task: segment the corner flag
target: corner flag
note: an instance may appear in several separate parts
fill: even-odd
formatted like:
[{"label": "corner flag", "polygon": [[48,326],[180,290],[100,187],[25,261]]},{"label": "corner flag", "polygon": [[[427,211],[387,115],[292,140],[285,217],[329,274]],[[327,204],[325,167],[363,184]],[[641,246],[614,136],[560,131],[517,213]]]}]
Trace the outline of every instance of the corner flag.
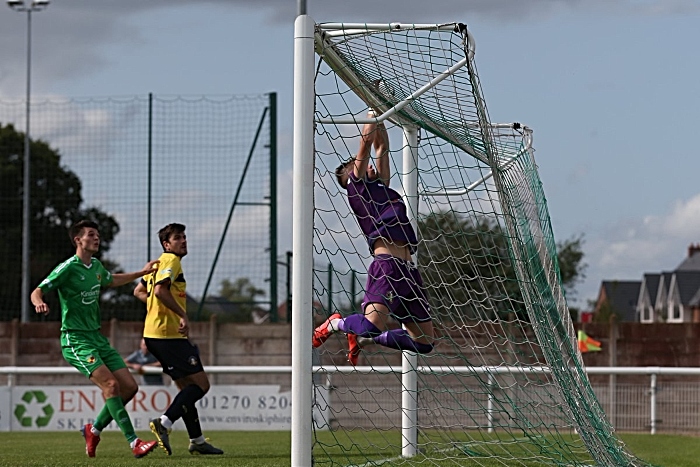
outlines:
[{"label": "corner flag", "polygon": [[579,329],[578,334],[578,346],[581,353],[585,353],[591,351],[601,351],[601,343],[598,341],[591,338],[583,331]]}]

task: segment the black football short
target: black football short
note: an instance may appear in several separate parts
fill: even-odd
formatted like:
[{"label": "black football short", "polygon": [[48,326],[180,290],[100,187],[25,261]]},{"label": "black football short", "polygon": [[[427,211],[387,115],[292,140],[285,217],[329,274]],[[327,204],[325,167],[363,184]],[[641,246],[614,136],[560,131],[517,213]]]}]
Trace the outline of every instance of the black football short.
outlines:
[{"label": "black football short", "polygon": [[170,376],[174,381],[196,373],[204,371],[201,361],[198,347],[190,342],[189,339],[177,339],[144,338],[147,348],[161,364],[164,373]]}]

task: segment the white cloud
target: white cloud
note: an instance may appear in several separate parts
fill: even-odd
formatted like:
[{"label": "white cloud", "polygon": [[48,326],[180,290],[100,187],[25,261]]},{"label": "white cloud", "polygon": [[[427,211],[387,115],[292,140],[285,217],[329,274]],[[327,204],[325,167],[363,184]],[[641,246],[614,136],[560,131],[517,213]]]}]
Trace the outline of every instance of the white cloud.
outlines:
[{"label": "white cloud", "polygon": [[687,238],[695,236],[700,236],[700,194],[698,194],[688,200],[676,202],[670,214],[664,218],[658,219],[651,218],[651,220],[647,221],[649,226],[660,226],[663,233],[669,236],[680,238]]}]

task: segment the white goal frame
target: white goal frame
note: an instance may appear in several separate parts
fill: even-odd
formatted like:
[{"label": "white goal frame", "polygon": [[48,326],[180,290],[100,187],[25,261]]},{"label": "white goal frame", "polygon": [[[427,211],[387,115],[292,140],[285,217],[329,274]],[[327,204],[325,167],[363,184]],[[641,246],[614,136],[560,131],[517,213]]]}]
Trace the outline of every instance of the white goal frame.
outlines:
[{"label": "white goal frame", "polygon": [[[315,93],[314,82],[316,23],[309,15],[300,15],[295,19],[294,58],[293,207],[293,233],[292,292],[294,299],[292,303],[292,405],[291,466],[312,466],[312,408],[313,398],[311,340],[312,327],[313,263],[313,219]],[[406,205],[413,227],[417,228],[418,195],[448,196],[462,194],[474,187],[431,193],[419,192],[417,165],[418,127],[402,122],[395,116],[402,108],[473,60],[475,52],[475,41],[467,30],[467,56],[427,82],[404,100],[388,108],[370,95],[363,96],[366,103],[373,108],[382,110],[381,114],[374,117],[356,116],[352,117],[320,119],[318,123],[357,124],[390,120],[403,129],[403,183]],[[417,401],[415,396],[417,388],[417,355],[404,350],[402,360],[402,457],[410,457],[417,454]],[[319,26],[327,36],[365,34],[369,31],[402,30],[401,24],[357,24],[325,23]],[[445,24],[411,24],[410,29],[454,30],[455,23]],[[487,162],[487,156],[469,145],[453,141],[458,147],[480,160]],[[342,76],[348,83],[354,83],[355,76]],[[486,176],[476,184],[482,183],[490,177]],[[528,147],[531,140],[531,134],[528,130]],[[474,122],[475,127],[487,122]],[[492,125],[499,128],[505,125]]]}]

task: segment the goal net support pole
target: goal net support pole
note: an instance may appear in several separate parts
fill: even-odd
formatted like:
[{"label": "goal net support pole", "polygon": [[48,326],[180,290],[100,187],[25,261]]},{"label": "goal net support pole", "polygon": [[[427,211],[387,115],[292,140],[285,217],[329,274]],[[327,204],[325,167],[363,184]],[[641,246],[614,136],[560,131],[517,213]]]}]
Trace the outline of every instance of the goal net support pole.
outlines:
[{"label": "goal net support pole", "polygon": [[[407,457],[415,456],[418,450],[417,429],[418,424],[417,411],[418,380],[416,370],[418,363],[417,356],[414,352],[402,351],[402,456]],[[404,196],[407,212],[413,228],[417,233],[418,201],[418,157],[417,152],[418,128],[413,125],[402,125],[403,143],[403,172],[402,179],[405,192]]]}]

